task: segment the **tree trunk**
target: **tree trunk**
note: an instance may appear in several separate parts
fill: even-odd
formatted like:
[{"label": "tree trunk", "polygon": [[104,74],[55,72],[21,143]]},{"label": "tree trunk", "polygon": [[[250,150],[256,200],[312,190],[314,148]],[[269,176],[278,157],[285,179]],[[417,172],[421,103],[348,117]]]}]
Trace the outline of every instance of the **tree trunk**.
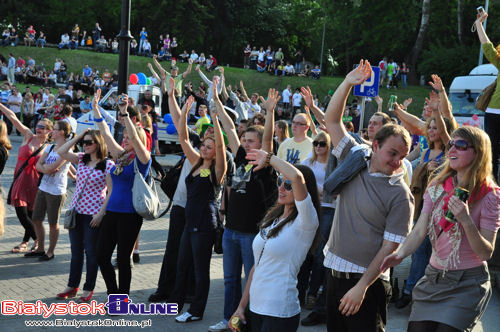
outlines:
[{"label": "tree trunk", "polygon": [[461,45],[463,43],[462,38],[462,30],[463,32],[462,25],[462,6],[462,0],[458,0],[457,5],[457,26],[458,32],[457,30],[458,36],[458,40]]},{"label": "tree trunk", "polygon": [[413,48],[408,57],[408,62],[410,67],[410,71],[408,77],[410,84],[417,84],[418,80],[416,63],[419,56],[421,52],[426,35],[429,23],[430,13],[430,4],[431,0],[422,0],[422,14],[420,27],[418,35]]}]

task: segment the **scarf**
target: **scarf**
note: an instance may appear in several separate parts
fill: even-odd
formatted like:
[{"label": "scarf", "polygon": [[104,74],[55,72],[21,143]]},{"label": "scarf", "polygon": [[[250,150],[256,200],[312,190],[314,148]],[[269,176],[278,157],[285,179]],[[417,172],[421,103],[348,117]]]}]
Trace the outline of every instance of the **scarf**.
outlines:
[{"label": "scarf", "polygon": [[118,157],[115,163],[115,169],[113,173],[116,175],[118,175],[122,173],[123,169],[131,163],[135,157],[135,155],[134,151],[128,152],[128,153],[124,150],[123,150]]}]

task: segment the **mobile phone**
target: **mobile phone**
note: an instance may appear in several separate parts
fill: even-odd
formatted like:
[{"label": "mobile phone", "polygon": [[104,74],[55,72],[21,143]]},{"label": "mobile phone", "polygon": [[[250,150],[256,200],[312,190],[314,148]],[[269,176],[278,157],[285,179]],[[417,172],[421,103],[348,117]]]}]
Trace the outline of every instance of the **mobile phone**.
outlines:
[{"label": "mobile phone", "polygon": [[484,10],[483,6],[479,6],[478,8],[477,6],[477,10],[478,14],[483,14]]}]

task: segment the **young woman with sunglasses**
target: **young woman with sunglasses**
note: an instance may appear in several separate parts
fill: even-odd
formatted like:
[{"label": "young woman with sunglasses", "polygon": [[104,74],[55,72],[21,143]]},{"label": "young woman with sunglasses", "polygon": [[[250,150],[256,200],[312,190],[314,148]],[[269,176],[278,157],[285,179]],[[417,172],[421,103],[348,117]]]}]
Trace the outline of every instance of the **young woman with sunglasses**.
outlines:
[{"label": "young woman with sunglasses", "polygon": [[297,287],[299,291],[299,299],[303,304],[306,297],[305,305],[311,310],[318,291],[323,282],[325,271],[323,264],[324,255],[323,254],[323,248],[329,235],[333,221],[335,209],[334,203],[328,203],[322,202],[323,187],[325,179],[326,168],[329,156],[331,152],[331,140],[329,135],[325,132],[321,131],[313,140],[313,147],[312,156],[301,163],[311,169],[315,176],[321,204],[321,211],[319,221],[319,228],[320,236],[318,246],[314,252],[309,252],[300,270],[298,277],[298,282]]},{"label": "young woman with sunglasses", "polygon": [[[486,261],[491,258],[495,245],[496,234],[500,224],[500,189],[494,181],[492,174],[492,156],[490,139],[484,131],[470,126],[465,126],[453,131],[449,145],[448,158],[444,163],[442,169],[430,183],[424,196],[424,204],[418,222],[397,252],[386,257],[381,266],[381,270],[400,264],[404,258],[414,253],[428,233],[432,248],[432,255],[424,276],[418,282],[413,290],[413,301],[408,331],[455,331],[472,330],[483,314],[491,296],[491,284]],[[466,189],[470,194],[468,200],[463,202],[455,191]],[[456,220],[450,222],[448,213],[452,213]]]},{"label": "young woman with sunglasses", "polygon": [[[182,314],[176,317],[176,322],[185,323],[202,319],[208,297],[210,282],[210,264],[212,253],[212,249],[215,239],[215,231],[217,224],[217,214],[216,200],[226,173],[227,165],[224,141],[217,113],[212,111],[211,115],[214,126],[214,133],[204,137],[199,152],[192,147],[188,136],[187,115],[195,99],[190,95],[183,108],[178,124],[179,140],[186,157],[193,166],[190,172],[185,179],[187,194],[185,213],[186,224],[181,238],[178,259],[178,268],[173,293],[168,301],[178,303],[179,312],[181,311],[185,301],[185,296],[189,280],[188,275],[192,264],[194,265],[195,283],[195,295],[189,309]],[[217,94],[218,78],[214,78],[212,86],[213,99],[218,108],[222,106]]]},{"label": "young woman with sunglasses", "polygon": [[[107,124],[102,117],[98,105],[101,93],[99,88],[94,96],[92,106],[94,113],[94,119],[97,124],[111,155],[115,160],[115,164],[107,175],[108,188],[110,197],[107,202],[106,211],[101,223],[97,245],[97,260],[106,284],[108,294],[130,294],[131,275],[130,256],[144,219],[135,211],[132,202],[132,188],[135,174],[134,163],[143,177],[148,175],[151,165],[151,157],[146,145],[146,136],[143,129],[133,124],[129,116],[129,110],[137,112],[134,107],[129,105],[128,95],[123,95],[124,104],[118,104],[119,110],[118,114],[125,124],[122,145],[118,144],[114,139]],[[119,280],[117,284],[115,271],[110,258],[116,246],[119,275]]]},{"label": "young woman with sunglasses", "polygon": [[[255,263],[249,275],[245,290],[238,307],[233,316],[238,316],[241,320],[250,319],[252,331],[294,331],[298,328],[301,310],[296,286],[299,269],[312,245],[317,233],[320,204],[316,180],[313,172],[309,167],[302,165],[293,166],[270,153],[259,150],[253,150],[246,155],[252,165],[256,165],[255,171],[269,165],[282,175],[278,178],[279,194],[278,199],[274,207],[270,208],[260,225],[260,231],[256,236],[253,243],[253,251]],[[245,317],[245,309],[249,303],[250,317]],[[230,321],[229,328],[235,330]]]},{"label": "young woman with sunglasses", "polygon": [[[54,258],[54,251],[59,235],[59,218],[62,207],[66,199],[66,193],[68,173],[71,165],[58,155],[57,149],[63,145],[71,133],[71,127],[67,122],[61,121],[56,121],[51,135],[56,144],[47,145],[36,165],[36,170],[44,175],[43,176],[38,187],[38,191],[36,195],[32,218],[34,223],[38,241],[38,249],[25,255],[27,257],[39,257],[39,261],[47,261]],[[48,218],[50,243],[46,254],[44,249],[45,231],[43,223],[46,214]]]},{"label": "young woman with sunglasses", "polygon": [[[114,165],[113,161],[107,159],[108,151],[102,135],[96,130],[87,130],[72,139],[59,148],[58,152],[61,157],[73,164],[77,164],[77,182],[72,202],[69,208],[76,208],[76,227],[68,230],[71,246],[71,259],[69,279],[67,288],[56,296],[59,300],[75,297],[78,292],[83,267],[84,251],[86,258],[86,278],[82,294],[79,299],[80,302],[89,302],[92,297],[98,271],[97,256],[96,250],[100,224],[105,213],[107,202],[109,198],[109,190],[107,195],[107,187],[112,185],[106,176]],[[72,147],[82,140],[84,152],[78,153],[72,153]]]},{"label": "young woman with sunglasses", "polygon": [[19,174],[19,175],[12,185],[12,189],[10,195],[10,204],[15,207],[16,214],[25,230],[25,234],[21,243],[12,249],[12,253],[26,252],[30,237],[35,241],[31,249],[33,251],[37,249],[37,237],[31,217],[34,206],[35,198],[38,188],[38,184],[40,175],[36,170],[36,164],[41,155],[41,148],[45,145],[53,126],[51,121],[47,119],[40,120],[35,129],[35,134],[27,127],[22,124],[13,112],[2,104],[0,104],[0,110],[12,123],[23,136],[23,140],[18,152],[18,157],[14,173],[14,177],[23,165],[27,162],[26,166]]}]

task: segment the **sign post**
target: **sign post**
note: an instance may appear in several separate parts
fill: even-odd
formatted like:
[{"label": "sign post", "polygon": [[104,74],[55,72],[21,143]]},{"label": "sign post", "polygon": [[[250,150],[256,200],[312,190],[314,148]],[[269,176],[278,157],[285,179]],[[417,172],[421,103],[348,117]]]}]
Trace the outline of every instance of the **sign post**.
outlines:
[{"label": "sign post", "polygon": [[374,97],[378,95],[379,90],[379,86],[380,68],[377,66],[372,66],[372,72],[371,77],[362,84],[354,86],[354,90],[353,94],[356,96],[362,97],[361,109],[360,126],[359,125],[360,131],[363,127],[364,120],[365,114],[365,101],[366,103],[365,97]]}]

